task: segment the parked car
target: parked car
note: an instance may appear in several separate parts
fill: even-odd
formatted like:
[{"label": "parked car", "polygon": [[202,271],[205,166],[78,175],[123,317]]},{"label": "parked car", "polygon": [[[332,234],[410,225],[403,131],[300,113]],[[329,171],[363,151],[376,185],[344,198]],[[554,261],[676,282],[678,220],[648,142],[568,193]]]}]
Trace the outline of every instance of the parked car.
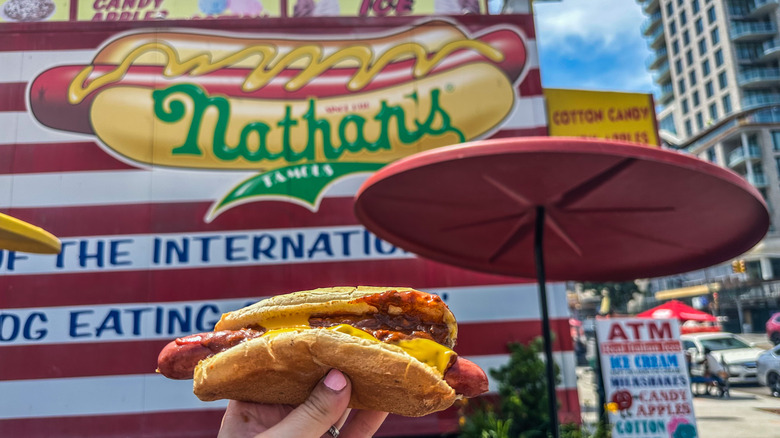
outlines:
[{"label": "parked car", "polygon": [[774,345],[780,344],[780,312],[776,312],[766,321],[766,332],[769,339]]},{"label": "parked car", "polygon": [[757,362],[757,366],[758,380],[760,384],[769,388],[771,394],[776,397],[780,397],[780,345],[779,345],[759,355]]},{"label": "parked car", "polygon": [[722,332],[718,333],[701,333],[680,335],[684,350],[690,354],[692,361],[691,374],[695,376],[704,376],[704,348],[708,347],[712,352],[713,356],[726,366],[729,376],[729,383],[757,383],[757,358],[764,350],[753,346],[742,338],[730,333]]}]

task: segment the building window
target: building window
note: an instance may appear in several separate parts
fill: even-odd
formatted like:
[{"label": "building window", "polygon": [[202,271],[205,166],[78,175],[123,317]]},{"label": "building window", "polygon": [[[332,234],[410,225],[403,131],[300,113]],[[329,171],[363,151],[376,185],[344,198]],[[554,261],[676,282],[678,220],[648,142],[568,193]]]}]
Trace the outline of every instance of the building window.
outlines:
[{"label": "building window", "polygon": [[704,77],[708,76],[710,73],[711,72],[710,67],[709,60],[707,59],[705,59],[701,64],[702,69],[702,73]]},{"label": "building window", "polygon": [[693,14],[694,14],[698,13],[700,9],[698,0],[693,0],[691,4]]},{"label": "building window", "polygon": [[675,55],[679,54],[679,42],[676,38],[672,43],[672,47],[673,55]]},{"label": "building window", "polygon": [[776,167],[777,167],[779,174],[780,172],[780,158],[778,157],[775,158],[776,163]]},{"label": "building window", "polygon": [[700,56],[704,56],[706,54],[707,48],[706,39],[704,38],[702,38],[698,43],[699,52]]},{"label": "building window", "polygon": [[707,81],[705,84],[705,93],[707,98],[713,97],[714,93],[714,87],[712,81]]},{"label": "building window", "polygon": [[687,23],[687,18],[685,10],[681,11],[679,15],[679,19],[681,27],[686,25]]},{"label": "building window", "polygon": [[723,49],[717,49],[714,54],[716,67],[723,65],[724,61],[722,50]]},{"label": "building window", "polygon": [[678,93],[681,94],[685,93],[686,88],[684,78],[683,78],[678,81]]},{"label": "building window", "polygon": [[692,101],[694,108],[699,106],[700,102],[699,98],[699,94],[698,91],[694,91],[692,94]]},{"label": "building window", "polygon": [[709,107],[709,113],[711,121],[713,121],[717,120],[718,116],[717,111],[717,105],[716,103],[712,103]]},{"label": "building window", "polygon": [[688,100],[684,98],[684,99],[681,100],[681,108],[683,115],[684,115],[688,114],[689,110]]},{"label": "building window", "polygon": [[690,137],[693,133],[692,131],[692,127],[690,119],[686,120],[685,119],[684,126],[685,126],[686,136]]},{"label": "building window", "polygon": [[677,0],[677,6],[682,6],[684,1],[685,0]]},{"label": "building window", "polygon": [[682,32],[683,45],[686,46],[690,44],[690,41],[689,32],[686,30]]},{"label": "building window", "polygon": [[695,70],[691,70],[689,73],[689,82],[691,87],[695,86],[697,82],[696,72]]},{"label": "building window", "polygon": [[713,46],[717,45],[719,42],[719,30],[718,28],[714,28],[711,32],[711,41]]},{"label": "building window", "polygon": [[697,112],[695,116],[696,120],[697,129],[702,130],[704,126],[703,121],[703,117],[701,112]]},{"label": "building window", "polygon": [[722,103],[724,114],[724,115],[727,114],[731,113],[732,110],[730,97],[728,94],[724,95],[722,99]]},{"label": "building window", "polygon": [[670,2],[666,4],[666,14],[667,16],[671,16],[673,13],[673,4],[671,0]]},{"label": "building window", "polygon": [[686,60],[687,66],[691,66],[693,63],[693,57],[691,49],[686,52]]},{"label": "building window", "polygon": [[780,131],[772,131],[771,133],[772,137],[773,149],[775,151],[780,151]]},{"label": "building window", "polygon": [[723,89],[728,85],[727,80],[727,75],[725,70],[721,72],[718,75],[719,88],[722,90]]},{"label": "building window", "polygon": [[[716,7],[712,6],[707,10],[708,24],[712,24],[715,22],[716,18],[715,8]],[[671,6],[671,3],[670,5],[667,6]]]},{"label": "building window", "polygon": [[708,148],[706,152],[708,161],[713,162],[711,163],[716,163],[717,158],[716,157],[716,152],[714,147],[710,147],[712,148]]},{"label": "building window", "polygon": [[682,63],[681,59],[677,59],[675,62],[675,72],[678,76],[679,75],[682,73]]},{"label": "building window", "polygon": [[700,18],[695,21],[695,27],[696,35],[699,35],[703,32],[704,28],[703,22],[701,18]]},{"label": "building window", "polygon": [[673,19],[669,24],[669,32],[670,36],[674,36],[675,35],[677,31],[676,23]]}]

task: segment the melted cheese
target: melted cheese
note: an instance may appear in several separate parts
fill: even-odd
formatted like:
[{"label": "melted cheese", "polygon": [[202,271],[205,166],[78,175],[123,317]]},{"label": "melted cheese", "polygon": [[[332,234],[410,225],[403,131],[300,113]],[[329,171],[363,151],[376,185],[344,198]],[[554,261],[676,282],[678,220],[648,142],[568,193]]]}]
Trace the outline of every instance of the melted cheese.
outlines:
[{"label": "melted cheese", "polygon": [[414,357],[418,360],[436,369],[439,373],[443,375],[453,355],[457,355],[454,351],[445,346],[439,344],[434,341],[422,338],[416,338],[418,339],[404,340],[399,341],[394,344],[401,348],[410,355]]},{"label": "melted cheese", "polygon": [[310,315],[306,313],[294,314],[282,315],[264,320],[262,326],[268,330],[274,330],[288,328],[310,328],[309,321]]},{"label": "melted cheese", "polygon": [[[430,340],[422,338],[403,340],[391,343],[405,351],[409,355],[435,369],[439,374],[443,375],[452,357],[457,354],[447,347]],[[266,322],[263,323],[269,330],[262,336],[275,336],[283,333],[303,330],[310,327],[308,324],[308,316],[305,324],[297,324],[291,327],[290,325],[296,321],[303,321],[303,319],[289,318],[279,318],[273,321],[272,327],[268,327]],[[336,331],[374,342],[382,342],[367,332],[347,324],[340,324],[325,329]]]}]

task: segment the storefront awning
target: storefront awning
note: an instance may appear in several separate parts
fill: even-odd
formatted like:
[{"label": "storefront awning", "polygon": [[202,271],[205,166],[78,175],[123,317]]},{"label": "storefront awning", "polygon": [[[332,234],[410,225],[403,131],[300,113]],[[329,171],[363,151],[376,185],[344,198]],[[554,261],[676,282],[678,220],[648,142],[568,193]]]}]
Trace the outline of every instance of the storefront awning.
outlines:
[{"label": "storefront awning", "polygon": [[655,298],[658,300],[665,300],[698,296],[708,294],[712,292],[717,292],[720,288],[720,283],[711,283],[708,285],[700,285],[661,291],[655,293]]}]

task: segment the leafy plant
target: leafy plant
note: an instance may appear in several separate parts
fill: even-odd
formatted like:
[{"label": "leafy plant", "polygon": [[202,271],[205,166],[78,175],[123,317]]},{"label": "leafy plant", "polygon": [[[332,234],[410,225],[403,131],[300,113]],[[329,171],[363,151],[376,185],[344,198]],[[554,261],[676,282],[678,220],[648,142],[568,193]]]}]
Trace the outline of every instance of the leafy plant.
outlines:
[{"label": "leafy plant", "polygon": [[[549,431],[550,426],[546,382],[546,368],[541,356],[543,349],[543,342],[541,338],[536,338],[527,345],[516,343],[509,344],[510,358],[507,364],[497,369],[489,370],[490,375],[499,383],[498,402],[481,401],[474,403],[463,403],[460,410],[460,438],[546,438],[550,436]],[[576,424],[567,424],[560,427],[561,438],[609,438],[610,434],[608,428],[600,425],[592,434],[587,430]],[[560,381],[560,371],[556,365],[556,383]]]}]

